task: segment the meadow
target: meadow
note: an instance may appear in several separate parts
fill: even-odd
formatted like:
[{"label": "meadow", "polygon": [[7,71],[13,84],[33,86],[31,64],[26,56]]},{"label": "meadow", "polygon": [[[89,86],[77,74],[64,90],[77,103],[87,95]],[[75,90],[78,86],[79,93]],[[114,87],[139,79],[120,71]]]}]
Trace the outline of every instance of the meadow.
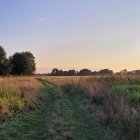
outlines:
[{"label": "meadow", "polygon": [[0,121],[5,121],[3,120],[9,119],[16,116],[21,114],[27,110],[28,108],[32,108],[36,106],[39,102],[39,92],[41,84],[33,77],[6,77],[8,78],[2,77],[4,78],[0,78]]},{"label": "meadow", "polygon": [[[1,127],[0,137],[3,139],[30,139],[32,140],[41,139],[80,140],[87,140],[91,139],[100,140],[140,140],[140,77],[132,77],[110,76],[106,77],[74,76],[71,77],[67,76],[37,76],[35,77],[18,77],[0,78],[0,119],[2,123],[0,129]],[[10,121],[6,121],[10,119]]]}]

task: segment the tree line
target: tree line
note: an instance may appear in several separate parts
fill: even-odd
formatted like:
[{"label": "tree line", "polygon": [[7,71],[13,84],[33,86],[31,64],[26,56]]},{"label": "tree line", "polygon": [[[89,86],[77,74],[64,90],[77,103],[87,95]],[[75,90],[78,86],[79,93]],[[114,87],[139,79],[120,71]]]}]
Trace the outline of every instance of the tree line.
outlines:
[{"label": "tree line", "polygon": [[140,70],[127,71],[126,69],[122,70],[119,72],[113,72],[113,70],[105,69],[103,69],[99,71],[92,71],[88,69],[82,69],[79,71],[73,70],[75,69],[71,70],[65,71],[57,69],[58,68],[54,68],[50,74],[47,75],[54,76],[93,76],[91,75],[96,76],[110,76],[114,75],[127,76],[132,76],[130,75],[135,76],[140,76]]},{"label": "tree line", "polygon": [[98,75],[106,75],[110,76],[114,74],[114,72],[113,71],[108,69],[104,69],[99,71],[92,71],[88,69],[81,69],[80,71],[72,70],[65,71],[61,70],[59,70],[56,68],[55,67],[49,75],[54,76],[83,76]]},{"label": "tree line", "polygon": [[[8,58],[7,59],[6,53],[3,47],[1,45],[0,48],[0,75],[31,75],[35,74],[36,68],[35,58],[31,52],[17,52],[13,54],[13,55]],[[103,69],[99,71],[92,71],[88,69],[82,69],[79,71],[74,70],[74,69],[66,71],[60,70],[56,68],[54,68],[50,74],[47,75],[56,76],[84,76],[99,75],[103,75],[111,76],[115,74],[124,76],[131,75],[140,76],[140,70],[127,71],[127,69],[125,69],[119,72],[115,73],[114,74],[113,70],[105,69]]]},{"label": "tree line", "polygon": [[1,45],[0,47],[0,75],[31,75],[35,73],[36,69],[36,67],[35,58],[31,52],[20,52],[22,53],[17,52],[13,54],[13,55],[8,58],[7,59],[6,53],[3,47]]},{"label": "tree line", "polygon": [[129,71],[126,69],[122,70],[119,72],[115,74],[126,76],[124,75],[128,75],[129,77],[129,75],[136,76],[140,76],[140,70],[137,70]]}]

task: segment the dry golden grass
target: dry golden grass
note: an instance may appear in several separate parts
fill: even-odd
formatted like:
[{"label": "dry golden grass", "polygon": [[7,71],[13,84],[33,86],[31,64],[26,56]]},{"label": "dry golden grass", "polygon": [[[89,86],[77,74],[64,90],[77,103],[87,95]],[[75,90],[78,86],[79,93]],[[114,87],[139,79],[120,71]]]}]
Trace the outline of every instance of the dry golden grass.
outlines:
[{"label": "dry golden grass", "polygon": [[44,76],[46,77],[42,77],[42,79],[47,81],[56,85],[60,85],[73,83],[77,83],[82,80],[89,78],[89,76]]},{"label": "dry golden grass", "polygon": [[28,77],[0,77],[0,87],[8,87],[6,86],[11,87],[19,87],[17,88],[28,87],[26,88],[31,87],[38,88],[39,87],[39,83],[36,79],[35,81],[35,77],[30,77],[26,76]]},{"label": "dry golden grass", "polygon": [[[85,94],[90,97],[89,102],[86,109],[89,114],[91,115],[91,119],[94,118],[97,122],[106,127],[110,126],[112,127],[117,126],[120,130],[125,136],[129,135],[128,136],[127,138],[134,139],[136,140],[140,138],[140,100],[134,99],[132,103],[130,99],[129,101],[129,94],[133,94],[133,90],[134,91],[138,93],[135,95],[140,94],[138,90],[130,88],[130,91],[128,91],[129,88],[126,90],[121,90],[123,91],[121,94],[116,91],[113,90],[113,88],[119,85],[123,87],[125,84],[125,87],[129,87],[130,85],[135,85],[132,87],[135,87],[140,86],[140,78],[138,77],[102,77],[98,78],[94,77],[88,77],[90,78],[82,79],[77,83],[68,84],[63,87],[65,87],[67,92],[69,91],[72,93],[76,93]],[[84,104],[85,108],[86,104]],[[128,133],[127,135],[125,134]]]},{"label": "dry golden grass", "polygon": [[41,84],[34,78],[36,77],[1,77],[0,80],[0,116],[1,120],[7,118],[14,116],[24,111],[29,107],[33,107],[38,103],[39,99],[38,97]]}]

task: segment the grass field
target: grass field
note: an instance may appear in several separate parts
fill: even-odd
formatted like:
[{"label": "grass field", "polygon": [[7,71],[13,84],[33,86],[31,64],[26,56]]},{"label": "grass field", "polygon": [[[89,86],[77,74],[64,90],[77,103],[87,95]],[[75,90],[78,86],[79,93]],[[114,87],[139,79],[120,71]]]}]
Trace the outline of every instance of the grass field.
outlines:
[{"label": "grass field", "polygon": [[[8,112],[13,113],[9,115],[12,120],[8,120],[7,114],[3,115],[1,113],[1,122],[4,118],[5,122],[0,125],[0,138],[3,140],[14,140],[18,139],[31,140],[42,140],[46,139],[55,140],[139,140],[140,138],[140,78],[136,77],[129,78],[123,77],[56,77],[18,77],[14,78],[0,78],[1,93],[0,104],[2,107],[6,104],[8,108]],[[16,106],[16,110],[15,107],[11,112],[11,105]],[[23,114],[19,116],[18,114]]]},{"label": "grass field", "polygon": [[9,119],[14,116],[15,117],[20,114],[22,113],[29,108],[34,107],[37,103],[38,105],[39,100],[38,96],[41,85],[34,77],[10,77],[12,78],[8,77],[10,78],[0,78],[0,120],[3,121],[6,119]]}]

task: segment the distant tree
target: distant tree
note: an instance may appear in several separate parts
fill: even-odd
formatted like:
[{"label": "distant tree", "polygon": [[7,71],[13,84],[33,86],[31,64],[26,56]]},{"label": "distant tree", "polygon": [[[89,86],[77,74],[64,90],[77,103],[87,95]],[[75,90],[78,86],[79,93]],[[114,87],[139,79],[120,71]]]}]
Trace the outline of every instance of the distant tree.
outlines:
[{"label": "distant tree", "polygon": [[17,75],[30,75],[34,74],[36,69],[35,58],[31,52],[23,52],[21,53],[15,53],[11,58],[10,56],[10,60],[12,67],[12,74]]},{"label": "distant tree", "polygon": [[[59,76],[60,75],[60,71],[56,68],[54,68],[51,73],[52,76]],[[62,74],[62,71],[61,72]]]},{"label": "distant tree", "polygon": [[69,70],[68,73],[69,76],[75,76],[77,74],[75,70]]},{"label": "distant tree", "polygon": [[97,71],[93,71],[92,74],[93,75],[98,75],[98,72]]},{"label": "distant tree", "polygon": [[136,75],[140,75],[140,70],[135,70],[134,73]]},{"label": "distant tree", "polygon": [[[134,71],[129,71],[128,70],[127,75],[134,75]],[[119,72],[119,74],[120,74],[120,73]]]},{"label": "distant tree", "polygon": [[58,73],[59,76],[63,76],[64,73],[63,70],[60,70]]},{"label": "distant tree", "polygon": [[69,72],[67,71],[63,71],[63,76],[68,76],[69,74]]},{"label": "distant tree", "polygon": [[56,68],[54,68],[51,73],[52,76],[73,76],[77,74],[75,70],[71,70],[67,71],[59,70]]},{"label": "distant tree", "polygon": [[108,69],[102,69],[104,70],[100,70],[99,73],[101,75],[113,75],[113,71]]},{"label": "distant tree", "polygon": [[129,71],[128,70],[127,75],[132,75],[139,76],[140,74],[140,70],[135,70],[131,71]]},{"label": "distant tree", "polygon": [[124,76],[126,76],[128,73],[127,69],[124,69],[120,71],[119,74],[119,75]]},{"label": "distant tree", "polygon": [[3,47],[0,46],[0,75],[6,75],[10,74],[11,68],[9,61],[6,57],[6,53]]},{"label": "distant tree", "polygon": [[127,69],[124,69],[120,71],[120,73],[125,74],[127,74],[128,70],[127,72]]},{"label": "distant tree", "polygon": [[91,70],[86,69],[82,69],[81,71],[80,69],[79,75],[84,75],[82,76],[91,75],[92,74]]}]

